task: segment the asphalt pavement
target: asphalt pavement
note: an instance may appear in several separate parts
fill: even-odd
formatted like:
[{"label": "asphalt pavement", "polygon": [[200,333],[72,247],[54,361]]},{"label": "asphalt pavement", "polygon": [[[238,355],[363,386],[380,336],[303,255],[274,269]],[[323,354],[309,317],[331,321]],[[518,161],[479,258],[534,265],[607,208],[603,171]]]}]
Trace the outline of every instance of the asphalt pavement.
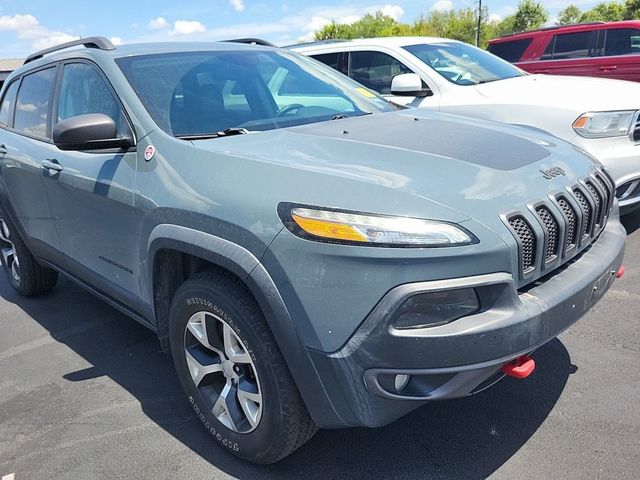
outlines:
[{"label": "asphalt pavement", "polygon": [[629,234],[625,260],[626,274],[586,316],[566,332],[534,353],[537,369],[527,380],[506,379],[485,392],[465,399],[429,404],[384,428],[320,431],[311,441],[285,460],[268,467],[254,466],[235,459],[215,445],[196,420],[182,394],[171,364],[152,333],[64,279],[49,296],[27,299],[16,296],[2,274],[0,281],[0,480],[59,479],[183,479],[369,478],[469,479],[490,477],[500,479],[640,479],[640,258],[640,213],[625,220]]}]

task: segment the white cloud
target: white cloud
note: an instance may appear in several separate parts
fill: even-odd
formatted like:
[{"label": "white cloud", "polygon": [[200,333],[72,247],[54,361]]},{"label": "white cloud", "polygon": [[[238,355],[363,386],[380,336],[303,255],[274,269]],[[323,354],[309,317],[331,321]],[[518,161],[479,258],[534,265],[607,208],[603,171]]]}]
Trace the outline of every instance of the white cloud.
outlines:
[{"label": "white cloud", "polygon": [[155,30],[163,29],[169,27],[169,23],[162,17],[157,17],[157,18],[150,20],[148,24],[148,28]]},{"label": "white cloud", "polygon": [[121,45],[123,42],[122,38],[120,37],[110,37],[110,41],[116,46]]},{"label": "white cloud", "polygon": [[230,2],[232,6],[235,11],[240,12],[244,11],[246,8],[245,3],[244,5],[244,0],[230,0]]},{"label": "white cloud", "polygon": [[46,48],[80,38],[79,37],[63,32],[49,29],[40,24],[36,17],[30,14],[21,15],[21,13],[13,16],[4,15],[0,17],[0,31],[14,31],[19,39],[28,40],[31,42],[31,48],[38,50]]},{"label": "white cloud", "polygon": [[375,8],[374,12],[379,10],[383,14],[392,18],[397,21],[404,15],[405,11],[401,6],[397,5],[388,5],[388,4],[381,7],[372,7],[370,10]]},{"label": "white cloud", "polygon": [[[331,9],[320,9],[314,10],[310,21],[308,20],[300,25],[291,25],[295,29],[300,29],[305,33],[301,36],[297,38],[299,42],[306,42],[314,40],[316,32],[334,21],[339,24],[351,24],[359,20],[366,14],[373,14],[380,12],[398,21],[404,14],[404,10],[401,6],[393,4],[386,4],[384,5],[373,5],[360,9],[349,7],[339,7]],[[289,19],[295,21],[295,18]]]},{"label": "white cloud", "polygon": [[488,21],[491,23],[499,23],[503,19],[502,15],[501,15],[497,13],[491,13],[489,16]]},{"label": "white cloud", "polygon": [[35,50],[39,50],[47,48],[75,40],[79,39],[81,37],[63,33],[52,33],[48,35],[37,39],[32,42],[32,45]]},{"label": "white cloud", "polygon": [[169,34],[173,36],[178,35],[190,35],[198,33],[203,33],[206,31],[206,27],[201,23],[197,21],[178,20],[173,23],[173,28]]},{"label": "white cloud", "polygon": [[438,0],[437,2],[433,4],[430,8],[431,11],[441,11],[439,12],[449,11],[453,10],[453,6],[452,1],[448,0]]},{"label": "white cloud", "polygon": [[0,30],[11,30],[28,33],[32,29],[37,28],[41,28],[37,19],[33,16],[29,14],[23,15],[19,14],[11,17],[11,16],[4,15],[0,17]]}]

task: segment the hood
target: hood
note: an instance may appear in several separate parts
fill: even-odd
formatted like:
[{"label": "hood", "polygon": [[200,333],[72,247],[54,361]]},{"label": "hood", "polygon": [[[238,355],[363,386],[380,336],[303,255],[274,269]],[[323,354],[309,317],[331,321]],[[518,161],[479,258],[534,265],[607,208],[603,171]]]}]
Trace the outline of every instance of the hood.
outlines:
[{"label": "hood", "polygon": [[370,212],[460,221],[471,218],[496,231],[502,223],[498,215],[522,210],[527,204],[545,199],[549,193],[561,191],[595,168],[595,162],[571,145],[554,137],[528,129],[463,117],[413,110],[369,115],[231,137],[196,141],[197,148],[232,158],[234,162],[249,162],[243,170],[247,183],[260,185],[268,180],[270,187],[264,189],[264,203],[287,201]]},{"label": "hood", "polygon": [[626,81],[586,77],[546,75],[525,75],[518,77],[481,84],[474,87],[482,95],[500,103],[520,105],[550,106],[556,108],[560,106],[566,109],[572,108],[581,113],[588,111],[634,110],[640,109],[640,84]]}]

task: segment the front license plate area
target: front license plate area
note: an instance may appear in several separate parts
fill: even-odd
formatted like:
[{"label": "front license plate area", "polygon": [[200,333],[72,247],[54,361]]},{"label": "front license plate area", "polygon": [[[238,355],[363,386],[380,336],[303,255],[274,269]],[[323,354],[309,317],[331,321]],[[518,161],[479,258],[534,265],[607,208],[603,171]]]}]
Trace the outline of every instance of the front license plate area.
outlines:
[{"label": "front license plate area", "polygon": [[613,269],[608,269],[593,285],[590,299],[590,303],[592,304],[599,300],[610,287],[616,277],[617,270]]}]

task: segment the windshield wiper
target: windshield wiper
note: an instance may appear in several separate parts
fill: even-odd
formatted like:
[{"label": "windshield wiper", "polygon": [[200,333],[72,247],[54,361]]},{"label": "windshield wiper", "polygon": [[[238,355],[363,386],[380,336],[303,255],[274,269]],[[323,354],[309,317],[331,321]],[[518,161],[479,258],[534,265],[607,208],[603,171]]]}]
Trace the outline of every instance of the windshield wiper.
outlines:
[{"label": "windshield wiper", "polygon": [[372,114],[372,112],[362,112],[355,114],[351,115],[345,114],[343,113],[334,115],[331,119],[332,120],[346,119],[347,118],[363,116]]},{"label": "windshield wiper", "polygon": [[176,135],[176,139],[177,138],[188,140],[196,140],[216,138],[230,136],[252,133],[253,132],[245,128],[236,127],[232,127],[219,132],[204,134],[194,134]]}]

